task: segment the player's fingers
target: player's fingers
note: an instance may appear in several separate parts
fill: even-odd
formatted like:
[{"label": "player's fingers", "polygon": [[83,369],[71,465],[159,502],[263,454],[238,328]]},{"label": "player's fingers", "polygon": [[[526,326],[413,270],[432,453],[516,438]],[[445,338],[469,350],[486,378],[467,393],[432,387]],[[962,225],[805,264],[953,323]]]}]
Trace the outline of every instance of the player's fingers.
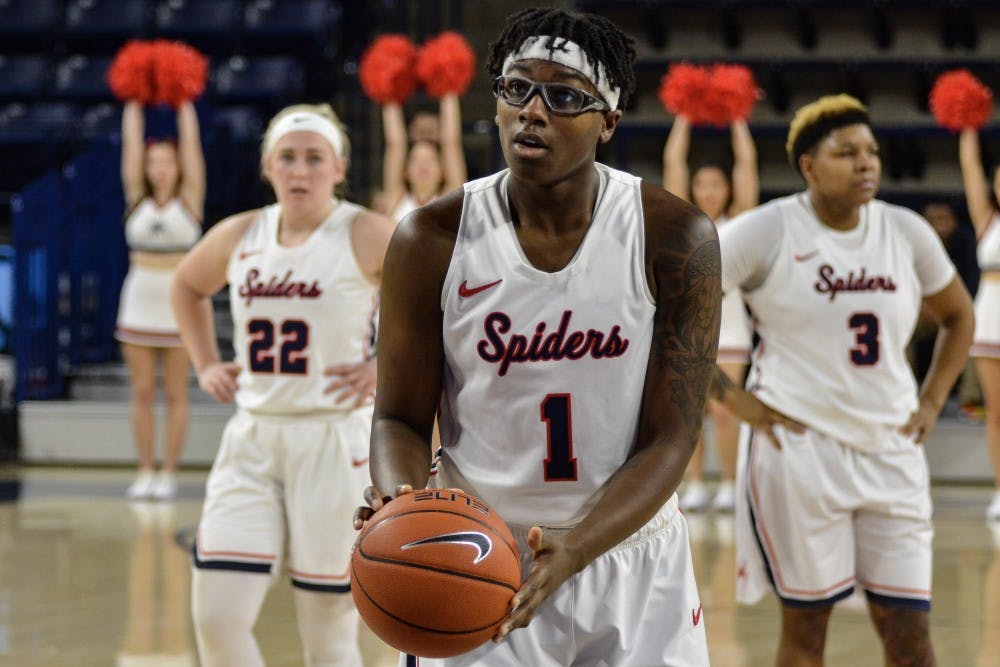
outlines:
[{"label": "player's fingers", "polygon": [[242,369],[237,363],[233,362],[227,362],[222,365],[223,370],[230,376],[234,378],[240,373]]},{"label": "player's fingers", "polygon": [[331,365],[324,368],[323,372],[324,376],[341,375],[350,372],[355,368],[355,364],[338,364],[336,365]]},{"label": "player's fingers", "polygon": [[330,383],[324,390],[324,394],[330,394],[349,386],[350,386],[350,382],[344,379],[340,379]]},{"label": "player's fingers", "polygon": [[413,492],[412,486],[407,484],[401,484],[396,487],[395,492],[395,498],[403,495],[410,494]]},{"label": "player's fingers", "polygon": [[375,512],[380,509],[392,498],[381,492],[378,488],[373,485],[366,487],[364,494],[364,499],[368,506]]},{"label": "player's fingers", "polygon": [[358,506],[355,511],[353,521],[354,530],[359,530],[363,528],[365,523],[374,513],[371,507],[365,506]]},{"label": "player's fingers", "polygon": [[534,526],[529,529],[527,537],[527,544],[536,554],[543,549],[543,530],[538,526]]}]

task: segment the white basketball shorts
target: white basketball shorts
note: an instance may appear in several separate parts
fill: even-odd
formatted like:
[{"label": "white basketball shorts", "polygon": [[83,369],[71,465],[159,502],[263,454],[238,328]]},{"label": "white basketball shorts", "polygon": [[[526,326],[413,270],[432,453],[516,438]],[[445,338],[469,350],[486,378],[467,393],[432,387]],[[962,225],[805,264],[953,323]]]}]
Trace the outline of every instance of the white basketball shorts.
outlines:
[{"label": "white basketball shorts", "polygon": [[368,457],[372,410],[371,405],[351,412],[289,417],[260,416],[240,410],[228,422],[208,480],[204,506],[194,549],[194,563],[197,568],[250,572],[277,575],[284,560],[294,586],[310,590],[345,593],[349,591],[349,560],[356,533],[353,527],[353,511],[363,500],[363,491],[369,484]]},{"label": "white basketball shorts", "polygon": [[747,467],[741,473],[746,512],[737,512],[737,533],[738,601],[751,603],[759,599],[759,579],[765,575],[784,604],[799,607],[827,606],[850,595],[859,584],[871,600],[885,605],[924,610],[930,609],[933,525],[928,471],[924,450],[911,439],[896,432],[879,452],[865,453],[811,430],[799,435],[782,428],[775,429],[783,448],[779,451],[763,433],[744,428],[750,445],[741,458]]},{"label": "white basketball shorts", "polygon": [[[643,528],[601,556],[562,585],[541,606],[528,626],[514,631],[497,645],[490,641],[468,653],[453,658],[437,659],[400,655],[399,667],[523,667],[527,665],[534,667],[646,667],[650,666],[697,667],[709,665],[704,616],[695,581],[686,522],[678,510],[676,494]],[[528,528],[511,528],[521,548],[525,577],[531,572],[531,553],[525,542]]]}]

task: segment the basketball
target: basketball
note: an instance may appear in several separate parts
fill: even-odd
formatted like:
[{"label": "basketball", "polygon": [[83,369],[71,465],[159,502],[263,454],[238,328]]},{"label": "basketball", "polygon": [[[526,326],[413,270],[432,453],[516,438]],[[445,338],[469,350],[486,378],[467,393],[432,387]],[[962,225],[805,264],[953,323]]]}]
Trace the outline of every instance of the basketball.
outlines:
[{"label": "basketball", "polygon": [[508,615],[510,600],[522,581],[519,551],[510,531],[500,517],[480,499],[452,489],[420,490],[394,499],[371,517],[357,539],[351,559],[351,591],[359,613],[376,635],[400,651],[422,657],[448,657],[467,652],[490,639]]}]

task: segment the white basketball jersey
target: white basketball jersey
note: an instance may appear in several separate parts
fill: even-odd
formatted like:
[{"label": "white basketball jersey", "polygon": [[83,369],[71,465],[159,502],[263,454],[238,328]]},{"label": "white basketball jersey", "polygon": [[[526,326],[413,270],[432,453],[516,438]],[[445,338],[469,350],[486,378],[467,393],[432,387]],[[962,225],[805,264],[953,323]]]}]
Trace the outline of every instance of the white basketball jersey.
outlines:
[{"label": "white basketball jersey", "polygon": [[[805,193],[774,200],[735,219],[720,232],[723,262],[723,289],[744,283],[743,296],[752,311],[759,339],[748,384],[765,403],[852,447],[873,452],[887,442],[887,433],[902,426],[918,404],[916,386],[905,352],[924,296],[938,292],[948,284],[955,273],[940,241],[927,222],[910,211],[875,200],[862,207],[859,226],[841,233],[818,222]],[[772,257],[763,282],[757,286],[744,284],[747,275],[760,273],[746,255]]]},{"label": "white basketball jersey", "polygon": [[150,252],[185,252],[197,242],[202,232],[199,222],[193,218],[177,197],[173,198],[160,208],[151,197],[146,197],[139,203],[126,220],[125,227],[126,242],[131,250]]},{"label": "white basketball jersey", "polygon": [[362,208],[339,200],[328,217],[301,246],[285,247],[277,243],[281,205],[266,206],[246,232],[231,257],[227,271],[234,328],[235,361],[242,367],[236,397],[237,406],[254,412],[282,415],[348,409],[335,404],[335,396],[322,393],[331,380],[322,374],[329,365],[364,361],[370,346],[373,311],[378,288],[365,277],[357,263],[351,243],[351,224]]},{"label": "white basketball jersey", "polygon": [[588,513],[601,494],[606,481],[621,466],[634,446],[655,308],[645,277],[644,226],[638,178],[597,164],[600,185],[591,225],[574,258],[562,270],[549,274],[531,266],[519,245],[506,197],[508,171],[465,184],[461,224],[441,297],[446,364],[440,426],[443,449],[439,485],[458,487],[481,497],[512,525],[572,526]]}]

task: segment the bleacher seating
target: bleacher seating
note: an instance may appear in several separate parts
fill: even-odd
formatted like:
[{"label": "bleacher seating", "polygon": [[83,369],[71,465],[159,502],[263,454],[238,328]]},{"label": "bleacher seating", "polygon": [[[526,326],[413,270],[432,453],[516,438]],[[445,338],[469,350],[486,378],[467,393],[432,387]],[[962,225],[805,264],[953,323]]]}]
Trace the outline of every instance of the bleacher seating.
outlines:
[{"label": "bleacher seating", "polygon": [[241,33],[243,6],[242,0],[213,0],[209,3],[202,0],[162,0],[155,9],[153,19],[153,35],[182,40],[209,55],[228,55],[232,53]]},{"label": "bleacher seating", "polygon": [[33,55],[6,55],[0,54],[0,100],[32,100],[40,97],[46,92],[49,76],[49,62],[45,56]]},{"label": "bleacher seating", "polygon": [[63,0],[0,0],[0,36],[5,54],[29,52],[50,51],[53,46],[53,40],[63,16]]}]

